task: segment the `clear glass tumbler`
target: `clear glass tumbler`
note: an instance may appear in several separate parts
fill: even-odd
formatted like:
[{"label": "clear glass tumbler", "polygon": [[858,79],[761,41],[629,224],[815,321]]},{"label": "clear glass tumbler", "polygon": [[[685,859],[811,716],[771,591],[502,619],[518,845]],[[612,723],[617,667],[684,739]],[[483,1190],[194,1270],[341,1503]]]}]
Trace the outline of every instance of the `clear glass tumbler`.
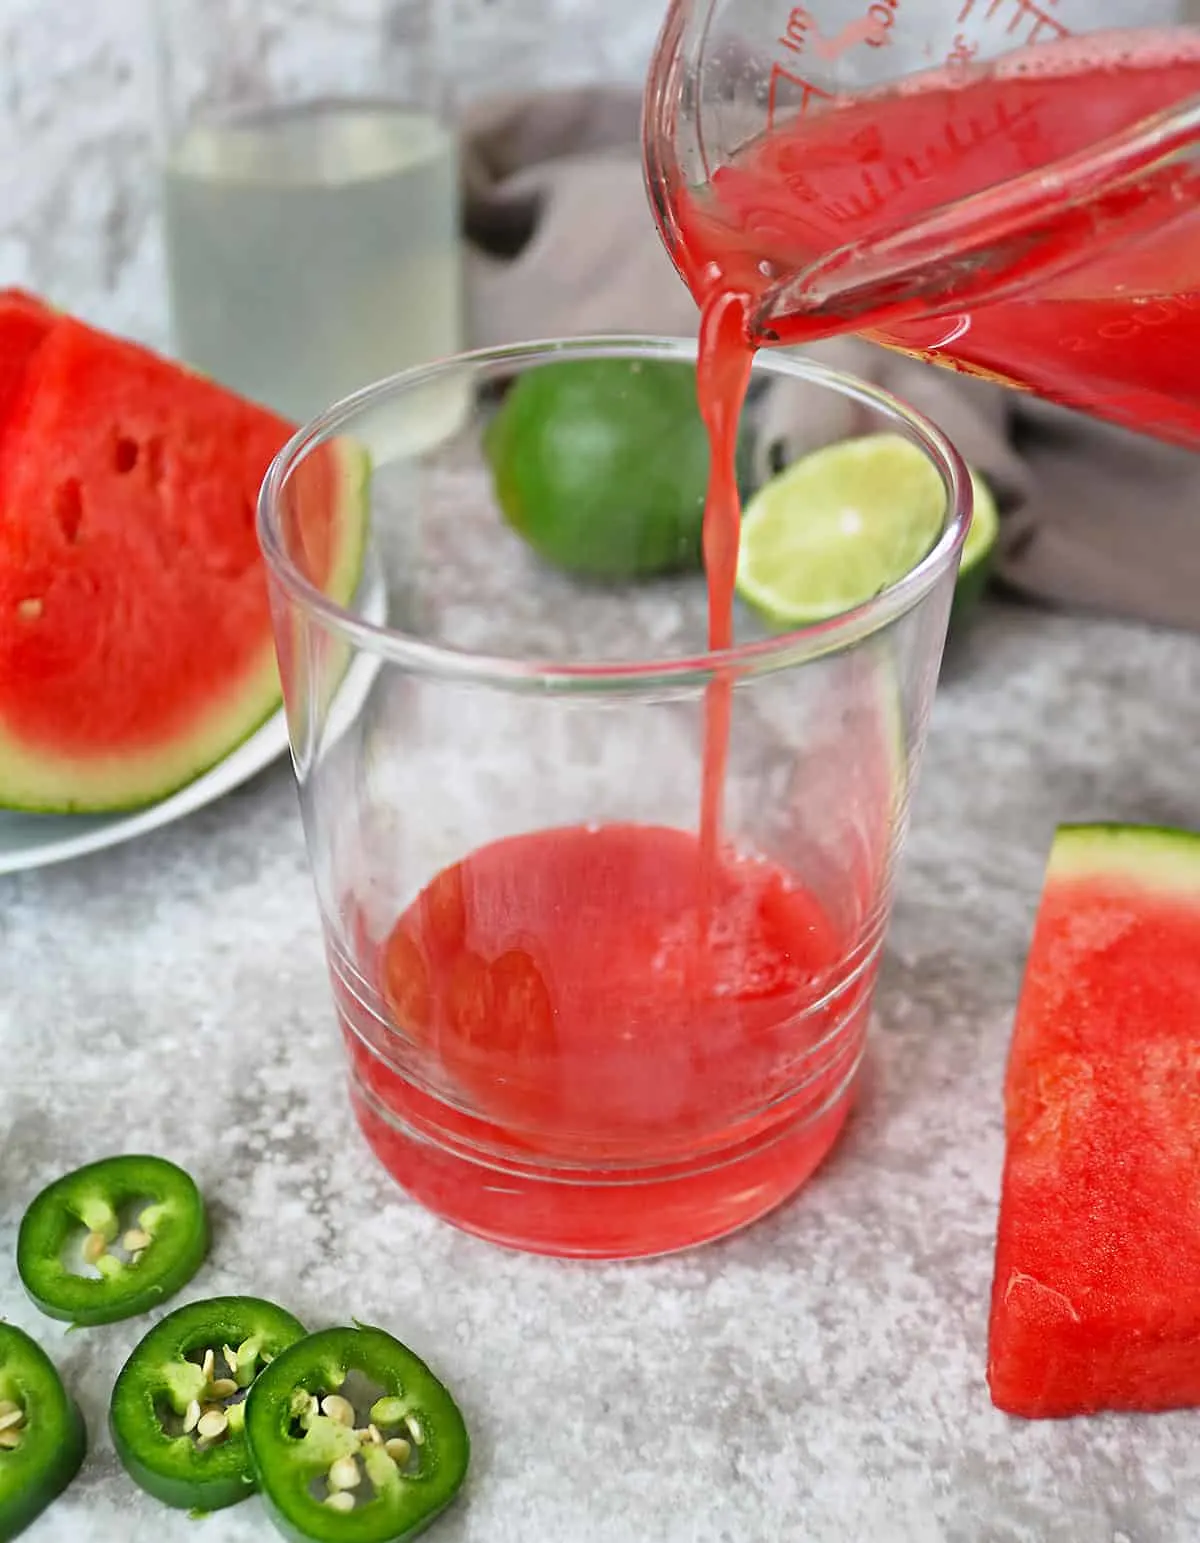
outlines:
[{"label": "clear glass tumbler", "polygon": [[[741,1228],[794,1193],[833,1146],[852,1103],[909,802],[970,509],[969,481],[957,454],[935,428],[888,395],[792,357],[759,357],[741,428],[750,446],[771,385],[782,379],[853,404],[856,430],[903,434],[929,458],[945,490],[944,524],[930,550],[901,581],[855,612],[777,637],[741,613],[732,650],[706,654],[706,585],[697,567],[651,579],[581,579],[543,561],[504,519],[496,495],[494,413],[518,380],[565,360],[695,363],[686,342],[611,337],[484,351],[385,381],[330,410],[285,447],[264,484],[259,514],[301,802],[357,1117],[374,1152],[412,1196],[457,1225],[503,1244],[564,1256],[625,1257],[675,1250]],[[720,847],[704,851],[698,833],[708,704],[733,699]],[[697,481],[693,440],[653,430],[635,464],[638,489]],[[474,405],[453,437],[431,450],[419,426],[447,387]],[[630,484],[588,490],[596,526],[630,534]],[[578,514],[552,501],[542,520]],[[553,442],[523,450],[553,457]]]},{"label": "clear glass tumbler", "polygon": [[460,350],[463,310],[456,137],[447,120],[439,0],[326,0],[315,6],[285,0],[154,0],[167,272],[174,345],[186,362],[300,423],[333,400],[389,374]]}]

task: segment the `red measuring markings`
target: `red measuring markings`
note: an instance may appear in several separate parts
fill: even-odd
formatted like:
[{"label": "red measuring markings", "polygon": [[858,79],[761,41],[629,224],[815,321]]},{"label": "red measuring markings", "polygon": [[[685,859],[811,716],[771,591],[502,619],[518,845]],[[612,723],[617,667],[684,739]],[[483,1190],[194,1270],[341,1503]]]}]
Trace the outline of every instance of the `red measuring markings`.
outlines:
[{"label": "red measuring markings", "polygon": [[[768,90],[767,121],[768,128],[774,128],[777,110],[782,106],[787,109],[789,117],[797,113],[805,115],[812,100],[833,100],[833,93],[815,86],[811,82],[776,62],[772,67]],[[788,86],[795,89],[791,92],[786,91]],[[781,102],[781,90],[784,98]]]},{"label": "red measuring markings", "polygon": [[780,46],[795,54],[811,53],[822,60],[832,62],[861,44],[873,47],[882,47],[900,9],[900,0],[873,0],[863,16],[847,24],[834,37],[825,37],[816,18],[805,6],[795,6],[790,10],[784,29],[777,41]]},{"label": "red measuring markings", "polygon": [[877,0],[868,7],[866,19],[872,29],[871,35],[864,36],[862,40],[868,46],[877,48],[886,45],[888,34],[900,9],[900,0]]},{"label": "red measuring markings", "polygon": [[1042,104],[1038,97],[1017,103],[995,100],[984,110],[941,125],[939,134],[907,146],[902,153],[888,154],[886,137],[878,126],[868,124],[844,141],[859,163],[857,168],[839,167],[836,196],[799,172],[784,178],[790,196],[834,227],[872,219],[892,204],[935,178],[953,175],[957,166],[983,152],[995,141],[1032,145],[1041,134],[1037,115]]},{"label": "red measuring markings", "polygon": [[816,26],[815,20],[807,9],[801,6],[796,6],[791,9],[783,32],[778,40],[779,45],[796,54],[803,54],[806,50],[809,34]]},{"label": "red measuring markings", "polygon": [[[884,46],[902,0],[873,0],[863,15],[845,26],[833,37],[824,37],[817,19],[805,6],[792,6],[776,44],[791,55],[809,55],[826,63],[832,63],[851,50],[861,45],[877,48]],[[803,115],[813,100],[830,100],[834,93],[798,74],[789,61],[773,64],[768,91],[768,127],[773,126],[778,108],[784,104],[780,94],[786,95],[786,105],[791,113]]]},{"label": "red measuring markings", "polygon": [[[977,10],[981,10],[980,20],[988,22],[998,18],[1003,21],[1007,18],[1006,33],[1019,36],[1025,46],[1051,37],[1060,40],[1071,36],[1071,30],[1034,0],[965,0],[956,21],[961,25],[968,20]],[[1057,0],[1046,0],[1050,6],[1057,5]]]}]

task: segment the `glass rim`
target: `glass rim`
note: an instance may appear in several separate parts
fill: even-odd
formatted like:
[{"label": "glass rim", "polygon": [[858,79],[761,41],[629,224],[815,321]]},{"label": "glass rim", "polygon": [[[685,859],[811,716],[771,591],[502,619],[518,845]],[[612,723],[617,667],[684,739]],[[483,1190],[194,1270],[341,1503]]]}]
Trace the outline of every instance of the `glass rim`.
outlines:
[{"label": "glass rim", "polygon": [[289,478],[311,452],[351,428],[354,420],[378,405],[451,376],[476,374],[490,367],[526,367],[564,356],[661,358],[696,362],[697,340],[644,334],[612,334],[536,340],[471,350],[391,375],[341,399],[297,430],[272,460],[258,494],[256,521],[259,545],[272,575],[292,604],[357,651],[401,666],[415,674],[502,688],[598,692],[702,685],[731,673],[757,674],[800,665],[856,645],[914,609],[936,586],[961,552],[973,510],[970,472],[949,438],[923,414],[886,391],[842,370],[771,349],[758,351],[752,380],[766,374],[789,378],[834,391],[891,419],[936,467],[946,495],[946,513],[941,532],[929,551],[893,584],[860,605],[826,619],[721,650],[627,661],[563,661],[492,654],[441,644],[360,616],[327,596],[303,574],[288,555],[280,530],[279,505]]}]

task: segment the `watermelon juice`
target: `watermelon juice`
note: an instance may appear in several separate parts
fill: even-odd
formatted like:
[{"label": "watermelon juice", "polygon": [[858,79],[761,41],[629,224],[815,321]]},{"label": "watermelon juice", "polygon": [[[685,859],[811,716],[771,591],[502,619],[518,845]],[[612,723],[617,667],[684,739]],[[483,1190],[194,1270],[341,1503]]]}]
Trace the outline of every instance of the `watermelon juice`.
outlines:
[{"label": "watermelon juice", "polygon": [[[682,1246],[727,1232],[782,1200],[805,1180],[831,1147],[848,1113],[847,1091],[861,1054],[875,959],[853,970],[852,946],[811,892],[772,862],[726,854],[712,872],[695,834],[666,827],[612,825],[543,831],[494,843],[438,874],[380,942],[365,947],[379,1016],[374,1020],[342,974],[339,997],[360,1121],[379,1157],[415,1197],[477,1233],[560,1255],[638,1255]],[[407,1066],[395,1056],[397,1034],[412,1047]],[[432,1086],[414,1070],[438,1068]]]}]

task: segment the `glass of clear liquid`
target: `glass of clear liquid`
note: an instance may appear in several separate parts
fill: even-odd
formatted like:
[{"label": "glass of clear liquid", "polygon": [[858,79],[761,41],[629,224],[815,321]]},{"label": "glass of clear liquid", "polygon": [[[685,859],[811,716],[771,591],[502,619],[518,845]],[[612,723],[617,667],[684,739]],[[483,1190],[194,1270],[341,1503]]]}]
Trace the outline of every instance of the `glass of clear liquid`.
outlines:
[{"label": "glass of clear liquid", "polygon": [[[456,139],[447,119],[438,0],[155,0],[167,269],[173,342],[184,362],[292,420],[303,421],[335,400],[391,373],[454,353],[462,344],[462,288]],[[431,398],[431,439],[455,427],[458,405],[447,397],[442,425]]]}]

